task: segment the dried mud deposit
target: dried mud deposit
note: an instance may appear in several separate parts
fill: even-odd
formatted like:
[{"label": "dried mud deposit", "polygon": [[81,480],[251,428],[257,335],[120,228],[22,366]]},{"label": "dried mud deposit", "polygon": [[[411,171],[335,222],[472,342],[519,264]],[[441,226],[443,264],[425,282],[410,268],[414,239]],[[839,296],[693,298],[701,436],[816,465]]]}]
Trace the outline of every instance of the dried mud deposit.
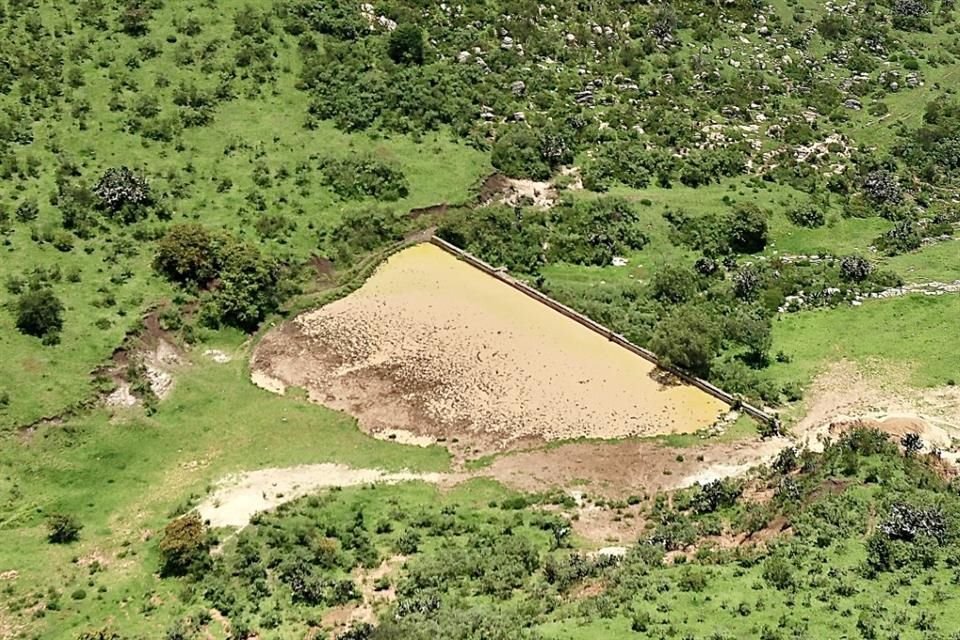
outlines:
[{"label": "dried mud deposit", "polygon": [[681,384],[663,384],[662,373],[651,364],[531,298],[427,243],[394,254],[358,291],[327,306],[303,314],[267,334],[252,356],[253,382],[280,394],[290,385],[306,389],[311,400],[355,415],[366,432],[422,444],[434,440],[445,441],[453,450],[499,451],[524,442],[581,438],[612,438],[698,430],[713,424],[728,406],[696,388]]}]

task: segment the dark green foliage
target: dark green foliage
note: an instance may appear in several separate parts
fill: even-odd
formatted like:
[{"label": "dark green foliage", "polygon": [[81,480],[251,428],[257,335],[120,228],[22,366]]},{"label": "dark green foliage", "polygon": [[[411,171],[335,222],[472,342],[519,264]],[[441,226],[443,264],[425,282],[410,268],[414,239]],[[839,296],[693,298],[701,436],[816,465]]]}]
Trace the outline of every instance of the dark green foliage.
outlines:
[{"label": "dark green foliage", "polygon": [[622,199],[604,198],[590,201],[565,200],[549,211],[491,206],[447,216],[437,232],[440,237],[483,258],[494,265],[503,265],[519,273],[535,274],[545,262],[557,262],[603,266],[611,264],[613,258],[641,249],[649,241],[640,227],[640,219],[636,209]]},{"label": "dark green foliage", "polygon": [[899,222],[890,230],[875,240],[876,247],[888,255],[896,255],[913,251],[921,246],[922,239],[914,223],[909,220],[904,220]]},{"label": "dark green foliage", "polygon": [[924,444],[919,434],[911,432],[903,436],[900,441],[901,445],[908,454],[916,453],[922,450]]},{"label": "dark green foliage", "polygon": [[77,541],[83,526],[73,516],[62,514],[51,514],[47,520],[47,539],[50,543],[59,544],[65,544]]},{"label": "dark green foliage", "polygon": [[34,199],[29,199],[20,203],[15,210],[15,216],[18,221],[23,223],[35,221],[39,214],[39,209],[37,201]]},{"label": "dark green foliage", "polygon": [[23,333],[42,338],[45,344],[55,344],[63,327],[64,305],[49,287],[31,289],[23,292],[18,298],[15,305],[16,317],[16,326]]},{"label": "dark green foliage", "polygon": [[871,262],[862,256],[856,254],[852,254],[842,258],[840,262],[840,275],[845,281],[858,283],[862,282],[870,276],[873,270],[873,266]]},{"label": "dark green foliage", "polygon": [[738,204],[725,216],[707,215],[694,216],[682,210],[669,210],[664,213],[664,217],[671,226],[674,241],[700,251],[710,257],[727,254],[731,252],[752,253],[761,251],[766,245],[768,237],[768,220],[769,214],[753,204]]},{"label": "dark green foliage", "polygon": [[209,319],[250,331],[268,314],[276,310],[283,296],[283,267],[278,261],[263,255],[256,246],[236,238],[225,232],[214,232],[194,223],[171,226],[158,243],[153,264],[157,271],[175,283],[208,289],[206,312]]},{"label": "dark green foliage", "polygon": [[810,203],[787,210],[786,214],[789,220],[794,224],[801,227],[812,228],[822,227],[825,223],[825,217],[822,210],[812,203]]},{"label": "dark green foliage", "polygon": [[708,376],[713,358],[718,354],[721,343],[719,328],[705,309],[692,304],[680,305],[666,317],[658,323],[650,341],[650,348],[668,364],[700,376]]},{"label": "dark green foliage", "polygon": [[734,251],[746,253],[755,253],[763,250],[766,246],[768,235],[768,214],[755,205],[751,204],[741,204],[734,207],[727,220],[728,230],[728,237],[730,246]]},{"label": "dark green foliage", "polygon": [[727,508],[734,505],[742,492],[742,488],[736,482],[729,480],[715,480],[708,483],[699,485],[698,489],[692,500],[691,506],[695,513],[700,514],[712,513],[720,509]]},{"label": "dark green foliage", "polygon": [[319,161],[319,169],[323,177],[323,183],[341,198],[352,200],[370,197],[382,201],[394,201],[408,196],[408,181],[402,170],[396,165],[369,156],[365,157],[340,159],[328,158]]},{"label": "dark green foliage", "polygon": [[388,54],[393,61],[399,64],[424,64],[424,35],[421,29],[415,24],[400,24],[390,35],[388,39]]},{"label": "dark green foliage", "polygon": [[219,251],[219,242],[216,235],[200,224],[186,223],[171,226],[158,242],[153,264],[154,269],[172,281],[182,284],[205,285],[215,278],[220,268]]},{"label": "dark green foliage", "polygon": [[792,565],[786,558],[775,556],[766,560],[763,565],[763,577],[765,581],[776,589],[783,590],[791,588],[795,586],[794,570]]},{"label": "dark green foliage", "polygon": [[536,180],[545,180],[550,177],[553,167],[543,153],[543,141],[534,130],[523,124],[519,124],[511,127],[501,134],[493,144],[491,160],[492,164],[506,175],[515,178],[524,178]]},{"label": "dark green foliage", "polygon": [[369,207],[367,208],[349,208],[345,210],[339,223],[327,231],[324,243],[331,255],[336,254],[340,259],[347,260],[351,254],[371,251],[402,239],[405,231],[409,226],[408,218],[391,209]]}]

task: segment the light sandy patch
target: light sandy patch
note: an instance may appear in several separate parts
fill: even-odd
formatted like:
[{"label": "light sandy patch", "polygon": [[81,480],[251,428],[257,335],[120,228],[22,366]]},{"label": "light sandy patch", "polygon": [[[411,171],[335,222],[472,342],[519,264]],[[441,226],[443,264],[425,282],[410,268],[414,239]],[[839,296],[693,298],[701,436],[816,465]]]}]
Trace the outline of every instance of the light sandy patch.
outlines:
[{"label": "light sandy patch", "polygon": [[203,353],[204,356],[216,363],[221,364],[225,364],[232,361],[232,357],[228,354],[221,350],[215,349],[206,349]]},{"label": "light sandy patch", "polygon": [[324,307],[301,315],[268,333],[255,350],[252,363],[253,379],[258,385],[279,391],[287,386],[304,387],[310,399],[356,416],[362,429],[370,434],[400,430],[444,441],[454,453],[473,454],[500,451],[525,443],[582,438],[614,439],[632,436],[697,431],[713,425],[727,410],[727,404],[693,387],[672,380],[647,361],[506,284],[457,259],[431,244],[422,244],[393,255],[357,292]]},{"label": "light sandy patch", "polygon": [[398,429],[386,429],[373,434],[377,439],[385,440],[407,445],[422,447],[428,447],[438,443],[435,438],[428,436],[418,435],[409,431]]},{"label": "light sandy patch", "polygon": [[281,380],[265,373],[261,370],[253,370],[251,373],[251,380],[254,385],[271,392],[281,395],[285,394],[287,385]]},{"label": "light sandy patch", "polygon": [[123,381],[118,384],[116,389],[106,396],[104,401],[107,406],[114,407],[122,407],[129,408],[137,405],[139,401],[137,397],[133,395],[130,383]]},{"label": "light sandy patch", "polygon": [[145,364],[144,367],[147,380],[153,393],[160,399],[166,398],[172,390],[174,382],[173,376],[167,371],[152,364]]},{"label": "light sandy patch", "polygon": [[848,361],[834,364],[817,378],[808,390],[805,414],[790,431],[800,444],[815,450],[822,450],[823,443],[855,423],[884,430],[892,435],[903,435],[908,432],[918,433],[926,442],[945,449],[953,446],[952,441],[960,436],[960,387],[948,386],[929,389],[912,389],[907,383],[908,371],[901,368],[888,367],[868,372],[865,368]]},{"label": "light sandy patch", "polygon": [[406,472],[389,473],[379,469],[355,469],[340,464],[325,463],[284,468],[267,468],[228,477],[219,483],[215,490],[198,508],[201,517],[215,527],[244,527],[254,514],[273,509],[280,505],[325,488],[353,486],[380,483],[391,484],[408,481],[421,481],[435,483],[452,480],[451,476],[437,473],[421,474]]},{"label": "light sandy patch", "polygon": [[524,492],[539,492],[553,488],[578,486],[578,491],[570,493],[576,499],[582,493],[616,499],[691,486],[697,482],[742,474],[773,459],[784,448],[792,443],[785,437],[728,444],[706,443],[698,446],[680,448],[665,446],[656,442],[638,440],[604,443],[570,443],[545,449],[519,452],[497,457],[489,466],[477,471],[478,475],[489,476],[510,487]]}]

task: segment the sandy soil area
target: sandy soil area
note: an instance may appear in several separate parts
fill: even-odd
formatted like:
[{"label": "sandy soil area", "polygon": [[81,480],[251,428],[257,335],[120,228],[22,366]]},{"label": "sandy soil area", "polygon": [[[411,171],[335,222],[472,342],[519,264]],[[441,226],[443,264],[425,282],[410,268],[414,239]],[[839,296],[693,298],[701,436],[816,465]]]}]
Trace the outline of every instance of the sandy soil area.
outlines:
[{"label": "sandy soil area", "polygon": [[821,451],[823,440],[833,438],[852,426],[861,425],[880,429],[894,436],[900,436],[910,432],[918,433],[928,446],[945,450],[956,449],[955,443],[960,437],[960,387],[948,386],[925,389],[911,388],[907,383],[908,371],[888,366],[876,371],[846,361],[835,364],[818,377],[807,391],[803,417],[790,430],[799,444]]},{"label": "sandy soil area", "polygon": [[252,359],[253,381],[276,393],[288,386],[305,387],[311,400],[351,413],[369,434],[406,432],[443,442],[455,453],[469,455],[505,450],[523,444],[581,438],[618,438],[674,432],[692,432],[710,426],[728,409],[724,403],[693,387],[657,380],[655,366],[503,283],[458,260],[434,246],[425,243],[395,254],[356,292],[325,307],[303,314],[267,334],[257,348]]},{"label": "sandy soil area", "polygon": [[213,492],[198,508],[201,517],[215,527],[244,527],[255,513],[270,510],[282,504],[325,488],[353,486],[376,483],[393,483],[417,480],[428,482],[454,481],[456,477],[445,474],[388,473],[378,469],[355,469],[339,464],[326,463],[283,468],[267,468],[224,478]]}]

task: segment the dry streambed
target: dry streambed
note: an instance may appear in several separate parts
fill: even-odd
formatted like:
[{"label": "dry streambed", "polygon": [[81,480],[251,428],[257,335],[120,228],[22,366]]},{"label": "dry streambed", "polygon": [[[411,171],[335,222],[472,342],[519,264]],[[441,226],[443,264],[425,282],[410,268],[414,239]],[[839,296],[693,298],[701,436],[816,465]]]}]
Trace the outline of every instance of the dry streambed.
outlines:
[{"label": "dry streambed", "polygon": [[427,243],[394,254],[356,293],[323,307],[303,314],[268,333],[256,349],[252,361],[253,381],[278,394],[290,386],[306,388],[310,400],[356,415],[362,429],[371,434],[424,444],[439,440],[456,453],[468,455],[506,450],[524,444],[581,438],[609,439],[697,431],[713,424],[728,410],[726,404],[693,387],[666,380],[655,366],[535,300]]}]

